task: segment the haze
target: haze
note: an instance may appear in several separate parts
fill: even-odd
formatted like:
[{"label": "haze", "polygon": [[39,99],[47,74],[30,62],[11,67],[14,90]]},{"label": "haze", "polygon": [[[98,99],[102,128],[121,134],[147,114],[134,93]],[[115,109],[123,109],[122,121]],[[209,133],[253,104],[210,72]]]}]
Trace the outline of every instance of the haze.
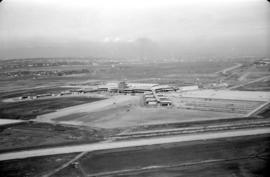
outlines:
[{"label": "haze", "polygon": [[0,59],[46,57],[102,57],[132,59],[154,59],[179,58],[228,57],[251,56],[261,57],[270,56],[269,48],[270,30],[270,3],[262,0],[224,0],[220,1],[212,0],[197,1],[193,0],[146,0],[94,0],[90,1],[84,0],[73,1],[69,0],[62,1],[58,0],[5,0],[0,5]]}]

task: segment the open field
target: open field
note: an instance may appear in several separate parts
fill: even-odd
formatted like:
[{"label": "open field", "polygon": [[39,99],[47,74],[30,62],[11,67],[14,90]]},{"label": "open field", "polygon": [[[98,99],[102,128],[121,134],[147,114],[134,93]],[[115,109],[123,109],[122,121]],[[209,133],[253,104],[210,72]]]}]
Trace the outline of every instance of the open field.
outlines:
[{"label": "open field", "polygon": [[[219,75],[215,73],[233,65],[235,61],[204,61],[200,62],[182,62],[144,63],[123,63],[121,64],[113,62],[97,62],[99,65],[87,65],[89,73],[76,74],[60,76],[57,75],[25,77],[23,76],[19,79],[15,77],[0,77],[0,81],[1,85],[0,90],[3,93],[12,90],[25,89],[29,89],[42,86],[46,87],[51,86],[53,87],[63,85],[74,82],[83,82],[89,80],[121,80],[125,79],[143,82],[156,82],[162,84],[174,84],[179,85],[194,84],[195,78],[200,78],[203,83],[213,82],[219,80]],[[60,66],[54,66],[52,70],[58,71],[67,70],[67,68],[73,69],[71,66],[64,67]],[[76,69],[80,70],[85,68],[85,66],[76,65]],[[10,72],[14,72],[13,69],[8,68],[8,70],[3,70],[3,73]],[[43,67],[39,70],[50,70],[50,67]],[[30,67],[26,67],[24,71],[28,71]],[[21,61],[22,60],[17,60],[19,66]],[[19,67],[22,71],[24,69],[20,66]],[[36,67],[34,70],[39,71]],[[113,63],[115,67],[111,67]],[[16,67],[14,71],[17,71]],[[11,64],[17,63],[15,62]]]},{"label": "open field", "polygon": [[265,161],[270,159],[264,159],[246,158],[246,159],[222,161],[208,161],[200,163],[182,165],[178,166],[170,167],[165,166],[163,167],[152,168],[143,170],[139,170],[129,173],[125,173],[121,175],[116,175],[119,177],[164,177],[162,176],[171,177],[192,177],[196,176],[203,177],[215,176],[222,177],[229,177],[233,175],[236,176],[246,176],[255,177],[260,176],[265,177],[269,174],[268,165]]},{"label": "open field", "polygon": [[270,118],[270,102],[268,102],[264,104],[261,109],[257,110],[256,110],[251,114],[258,116],[266,118]]},{"label": "open field", "polygon": [[21,124],[1,126],[0,129],[0,152],[15,150],[34,148],[38,148],[58,145],[62,145],[84,143],[91,143],[104,140],[104,138],[110,134],[112,135],[113,131],[109,132],[99,129],[79,127],[74,127],[48,124],[44,123],[19,123]]},{"label": "open field", "polygon": [[180,109],[174,107],[170,108],[150,108],[142,107],[140,99],[140,96],[134,96],[120,95],[118,96],[114,96],[108,99],[86,104],[71,107],[62,109],[52,113],[45,114],[38,116],[35,121],[46,122],[50,122],[74,125],[78,125],[91,126],[103,128],[118,128],[134,126],[154,124],[197,121],[229,118],[233,118],[245,115],[244,114],[235,112],[223,112],[207,111]]},{"label": "open field", "polygon": [[270,91],[270,76],[269,76],[264,79],[254,82],[252,82],[252,83],[237,87],[236,90],[247,91]]},{"label": "open field", "polygon": [[269,108],[263,112],[257,115],[269,118],[270,116],[270,108]]},{"label": "open field", "polygon": [[40,78],[32,79],[34,78],[22,79],[17,79],[11,78],[7,80],[2,80],[0,81],[1,85],[0,90],[1,94],[3,94],[15,91],[22,91],[27,90],[25,91],[32,90],[40,89],[53,88],[60,88],[60,86],[64,85],[70,82],[73,82],[78,81],[78,77],[74,77],[70,76],[71,77],[66,77],[54,76],[56,77],[44,78]]},{"label": "open field", "polygon": [[44,175],[57,168],[63,164],[69,161],[77,155],[75,152],[74,154],[58,155],[54,156],[50,156],[34,158],[21,160],[14,160],[2,162],[0,162],[0,168],[1,176],[6,177],[16,177],[21,176],[19,177],[25,176],[29,177],[40,176]]},{"label": "open field", "polygon": [[[207,176],[210,174],[221,176],[225,176],[233,174],[243,176],[262,176],[266,175],[268,165],[267,163],[270,154],[269,147],[269,135],[256,135],[258,136],[240,137],[202,141],[196,141],[181,143],[167,144],[156,146],[138,147],[126,149],[119,149],[96,152],[84,156],[79,160],[78,171],[90,176],[101,176],[105,175],[114,176],[166,176],[170,177],[179,176],[192,176],[201,169],[202,171],[201,176]],[[67,173],[65,173],[66,168],[54,175],[56,176],[71,176]],[[216,169],[210,168],[210,166],[216,166]],[[70,170],[71,166],[66,170]]]},{"label": "open field", "polygon": [[0,117],[3,118],[14,119],[18,119],[27,120],[35,118],[38,115],[56,111],[56,110],[67,107],[86,103],[102,100],[102,98],[76,97],[68,98],[70,97],[64,97],[60,98],[55,98],[43,100],[34,100],[26,102],[0,103]]},{"label": "open field", "polygon": [[[141,63],[123,62],[110,62],[112,61],[105,62],[93,61],[91,59],[83,61],[84,64],[75,64],[68,65],[65,62],[64,66],[60,65],[54,65],[38,67],[30,67],[26,66],[24,70],[20,65],[20,59],[11,64],[13,65],[17,63],[19,67],[12,67],[2,71],[4,75],[7,72],[17,72],[18,68],[20,68],[20,72],[31,70],[43,73],[45,71],[55,71],[57,74],[28,77],[20,76],[20,79],[13,77],[0,77],[0,82],[1,84],[0,91],[6,91],[29,88],[44,86],[54,86],[65,85],[73,82],[83,82],[89,80],[121,80],[126,79],[137,82],[153,82],[163,84],[173,84],[180,86],[191,84],[195,84],[198,78],[201,84],[216,83],[222,80],[228,83],[232,86],[234,85],[246,83],[255,79],[269,75],[269,69],[266,67],[257,68],[251,64],[244,64],[241,67],[230,70],[224,74],[219,73],[231,67],[240,62],[240,60],[214,61],[179,62],[145,62]],[[87,73],[67,74],[61,75],[61,71],[80,71],[85,69],[89,71]],[[57,63],[57,58],[53,62]],[[32,64],[30,60],[28,64]],[[96,66],[92,64],[96,62]]]},{"label": "open field", "polygon": [[[239,67],[226,73],[223,73],[224,79],[225,82],[234,87],[231,88],[236,88],[239,86],[248,84],[265,77],[269,77],[269,65],[263,66],[259,66],[254,63],[246,62],[248,63],[242,63],[242,66]],[[259,91],[259,90],[263,91],[265,89],[260,89],[260,87],[256,87],[259,89],[254,89],[252,90],[254,91]],[[245,90],[251,90],[253,89],[247,89]]]},{"label": "open field", "polygon": [[232,118],[241,116],[243,114],[217,112],[209,111],[189,110],[173,108],[146,108],[138,106],[133,106],[123,105],[121,106],[107,108],[103,110],[99,110],[91,112],[80,112],[62,116],[53,118],[52,116],[43,115],[38,117],[37,121],[52,121],[60,123],[69,124],[91,126],[103,128],[115,128],[135,126],[153,124],[184,122],[198,121],[216,119]]},{"label": "open field", "polygon": [[269,125],[270,119],[261,118],[255,117],[240,117],[238,118],[218,119],[197,121],[191,122],[183,122],[160,124],[155,124],[135,126],[129,127],[117,135],[113,136],[114,139],[127,139],[144,137],[159,136],[165,136],[169,134],[173,134],[175,135],[179,134],[196,133],[210,131],[219,131],[229,129],[245,128],[250,127],[257,126],[261,126],[261,127]]},{"label": "open field", "polygon": [[[269,134],[263,135],[249,136],[244,138],[240,137],[219,139],[215,140],[199,141],[159,145],[160,146],[149,146],[109,150],[90,153],[86,154],[80,159],[52,175],[52,177],[70,177],[87,175],[92,176],[137,176],[171,177],[180,176],[198,176],[199,173],[201,177],[216,176],[229,176],[233,175],[240,176],[249,176],[253,177],[260,176],[265,176],[269,174],[268,163],[270,153],[269,150]],[[29,177],[46,175],[74,158],[78,154],[74,153],[72,154],[37,157],[19,160],[11,160],[0,162],[0,170],[6,177],[21,176],[29,176]]]},{"label": "open field", "polygon": [[27,96],[34,96],[40,94],[53,93],[57,93],[68,90],[70,89],[68,87],[62,88],[64,87],[41,87],[39,88],[24,89],[20,90],[12,91],[1,92],[0,95],[0,99],[12,98],[16,97]]},{"label": "open field", "polygon": [[149,108],[135,107],[137,108],[130,109],[121,114],[122,113],[117,112],[115,116],[110,116],[109,118],[105,118],[101,117],[97,120],[92,122],[92,121],[84,117],[82,120],[86,124],[93,124],[98,127],[107,128],[125,127],[145,125],[156,124],[163,124],[175,122],[186,122],[206,120],[226,118],[231,118],[239,116],[239,114],[218,113],[209,111],[198,111],[178,109],[170,109],[162,108],[158,109],[154,108]]}]

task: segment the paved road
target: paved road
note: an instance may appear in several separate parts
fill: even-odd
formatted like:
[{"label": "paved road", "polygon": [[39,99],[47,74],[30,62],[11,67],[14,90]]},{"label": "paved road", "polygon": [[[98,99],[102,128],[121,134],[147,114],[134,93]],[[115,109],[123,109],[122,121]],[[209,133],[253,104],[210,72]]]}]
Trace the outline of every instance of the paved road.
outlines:
[{"label": "paved road", "polygon": [[23,122],[25,122],[25,120],[20,120],[8,119],[0,118],[0,126],[3,125],[15,124]]},{"label": "paved road", "polygon": [[226,73],[232,70],[236,69],[242,66],[242,64],[238,63],[237,64],[231,67],[223,69],[223,70],[218,72],[218,73],[221,72],[223,74],[228,74]]},{"label": "paved road", "polygon": [[90,151],[89,152],[100,150],[104,150],[120,148],[132,147],[150,145],[155,145],[159,144],[172,143],[192,141],[199,140],[216,139],[221,138],[232,137],[252,135],[266,134],[270,134],[270,127],[266,128],[254,129],[246,129],[230,131],[219,132],[207,133],[195,134],[185,135],[181,135],[166,137],[160,137],[143,139],[129,140],[125,141],[107,142],[103,142],[91,144],[69,146],[55,147],[41,149],[20,151],[0,154],[0,161],[16,159],[21,159],[25,158],[43,156],[61,154]]}]

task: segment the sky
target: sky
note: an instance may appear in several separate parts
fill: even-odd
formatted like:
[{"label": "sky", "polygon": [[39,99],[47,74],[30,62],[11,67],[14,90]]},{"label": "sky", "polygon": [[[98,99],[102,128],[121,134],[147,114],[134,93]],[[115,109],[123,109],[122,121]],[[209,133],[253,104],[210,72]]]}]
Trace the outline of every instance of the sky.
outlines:
[{"label": "sky", "polygon": [[31,0],[4,0],[0,5],[0,59],[16,58],[49,57],[96,57],[147,58],[186,57],[190,56],[197,57],[222,57],[227,56],[231,57],[246,56],[269,56],[270,40],[270,3],[265,0],[145,0]]}]

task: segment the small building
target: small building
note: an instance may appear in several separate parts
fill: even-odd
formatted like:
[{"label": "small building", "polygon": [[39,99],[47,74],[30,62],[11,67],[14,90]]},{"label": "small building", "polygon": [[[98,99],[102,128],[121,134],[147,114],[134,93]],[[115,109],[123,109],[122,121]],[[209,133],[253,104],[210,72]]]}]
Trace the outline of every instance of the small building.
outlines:
[{"label": "small building", "polygon": [[103,85],[99,85],[97,88],[98,91],[106,91],[107,92],[108,91],[118,89],[116,90],[120,89],[118,87],[118,83],[114,82],[110,82],[108,83],[107,83]]},{"label": "small building", "polygon": [[146,98],[145,101],[146,105],[147,104],[150,102],[156,102],[158,101],[154,98]]},{"label": "small building", "polygon": [[257,65],[255,66],[265,66],[270,65],[270,58],[264,58],[258,61],[257,61],[253,63]]},{"label": "small building", "polygon": [[159,97],[158,96],[159,100],[163,101],[170,100],[166,97]]},{"label": "small building", "polygon": [[153,92],[149,91],[147,91],[143,93],[145,94],[143,95],[153,95]]},{"label": "small building", "polygon": [[117,90],[118,89],[120,93],[123,93],[125,89],[129,88],[128,87],[127,83],[124,81],[120,82],[118,84]]},{"label": "small building", "polygon": [[82,93],[86,93],[97,92],[98,91],[98,87],[95,87],[91,88],[84,88],[82,91]]},{"label": "small building", "polygon": [[28,96],[22,96],[18,98],[21,100],[23,100],[28,98]]},{"label": "small building", "polygon": [[133,88],[134,93],[143,93],[147,91],[151,91],[151,89],[135,88]]},{"label": "small building", "polygon": [[144,83],[129,83],[127,84],[128,88],[133,89],[135,93],[141,93],[150,92],[152,91],[152,87],[157,85],[158,84]]},{"label": "small building", "polygon": [[225,83],[214,83],[210,84],[210,87],[213,88],[225,88],[229,86],[229,84]]},{"label": "small building", "polygon": [[157,86],[153,86],[152,89],[153,90],[158,93],[159,92],[166,92],[175,91],[176,89],[171,86],[167,85],[155,85]]},{"label": "small building", "polygon": [[132,89],[127,88],[123,90],[123,93],[127,94],[131,94],[135,93],[133,89]]},{"label": "small building", "polygon": [[160,105],[163,106],[171,106],[172,105],[172,101],[168,100],[160,100]]},{"label": "small building", "polygon": [[180,91],[185,91],[198,90],[199,88],[199,86],[197,85],[190,85],[192,86],[187,86],[179,87],[179,89],[178,91],[182,92]]},{"label": "small building", "polygon": [[157,105],[158,104],[157,101],[150,101],[146,104],[151,105]]},{"label": "small building", "polygon": [[156,102],[156,98],[152,97],[154,98],[146,98],[145,101],[154,101],[155,100]]},{"label": "small building", "polygon": [[83,89],[74,89],[76,90],[71,90],[72,94],[77,94],[84,93]]},{"label": "small building", "polygon": [[66,95],[71,95],[73,93],[69,91],[65,91],[60,93],[61,96]]},{"label": "small building", "polygon": [[40,94],[35,97],[39,98],[51,96],[53,95],[50,93],[46,93],[48,94]]},{"label": "small building", "polygon": [[109,92],[114,93],[116,93],[120,90],[116,88],[111,88],[110,87]]},{"label": "small building", "polygon": [[100,87],[96,90],[103,92],[101,91],[107,92],[108,90],[108,88],[104,87]]}]

